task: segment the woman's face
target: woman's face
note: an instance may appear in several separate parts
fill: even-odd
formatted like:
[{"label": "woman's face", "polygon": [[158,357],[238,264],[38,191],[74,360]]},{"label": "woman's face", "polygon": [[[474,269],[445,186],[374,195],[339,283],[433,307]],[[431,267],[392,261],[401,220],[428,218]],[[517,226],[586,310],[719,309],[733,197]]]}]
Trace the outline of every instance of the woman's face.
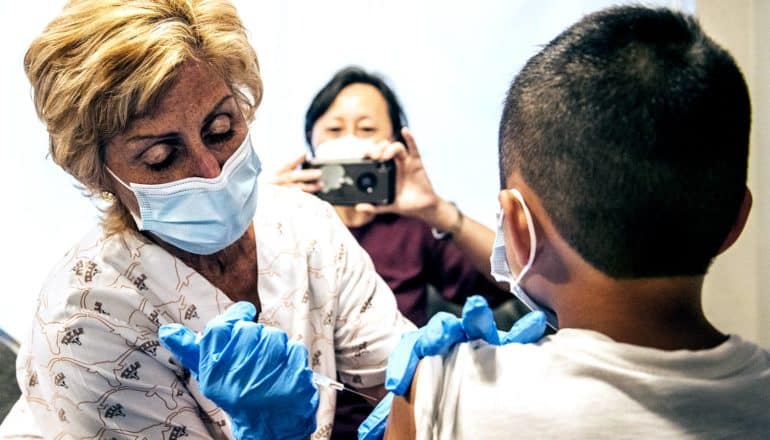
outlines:
[{"label": "woman's face", "polygon": [[[150,115],[132,121],[126,131],[110,140],[106,149],[106,165],[126,183],[159,184],[190,177],[212,178],[218,176],[224,163],[244,140],[248,129],[248,125],[231,90],[221,77],[203,64],[192,62],[187,62],[180,66],[176,80],[161,98],[159,105]],[[135,197],[131,191],[113,179],[112,192],[136,215],[139,211]]]},{"label": "woman's face", "polygon": [[348,135],[371,140],[375,142],[393,139],[393,128],[388,113],[387,102],[381,93],[372,85],[360,83],[354,83],[342,89],[326,112],[315,122],[311,136],[312,145],[317,148],[321,144],[326,141]]}]

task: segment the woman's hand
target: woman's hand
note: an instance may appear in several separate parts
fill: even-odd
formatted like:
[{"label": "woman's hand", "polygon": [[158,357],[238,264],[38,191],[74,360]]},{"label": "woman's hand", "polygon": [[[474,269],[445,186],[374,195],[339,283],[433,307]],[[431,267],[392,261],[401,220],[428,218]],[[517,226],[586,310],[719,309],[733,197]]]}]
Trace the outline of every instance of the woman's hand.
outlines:
[{"label": "woman's hand", "polygon": [[299,188],[303,191],[310,193],[315,193],[321,190],[321,173],[320,169],[303,169],[297,170],[296,168],[302,164],[306,158],[304,153],[293,159],[278,170],[272,182],[277,185]]},{"label": "woman's hand", "polygon": [[437,195],[429,179],[416,143],[410,131],[405,126],[401,131],[408,147],[398,142],[392,143],[383,142],[379,144],[367,154],[369,158],[380,161],[392,159],[396,162],[396,192],[394,202],[389,205],[356,204],[355,210],[375,214],[392,212],[417,218],[436,230],[450,233],[454,242],[479,272],[495,283],[490,274],[489,260],[495,234],[491,229],[471,218],[462,214],[458,207]]},{"label": "woman's hand", "polygon": [[[357,211],[374,213],[376,214],[390,212],[415,217],[433,226],[444,224],[438,220],[442,200],[435,192],[423,164],[418,147],[410,131],[405,126],[401,131],[406,143],[406,148],[401,142],[388,143],[382,142],[367,154],[368,158],[379,161],[394,160],[396,165],[396,192],[394,202],[389,205],[358,204],[354,207]],[[448,221],[450,225],[454,218]]]}]

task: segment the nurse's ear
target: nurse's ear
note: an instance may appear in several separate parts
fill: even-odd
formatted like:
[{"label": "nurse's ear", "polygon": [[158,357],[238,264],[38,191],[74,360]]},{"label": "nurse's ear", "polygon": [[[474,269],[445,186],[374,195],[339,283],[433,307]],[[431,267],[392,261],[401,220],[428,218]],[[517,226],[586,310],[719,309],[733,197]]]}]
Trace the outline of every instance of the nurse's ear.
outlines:
[{"label": "nurse's ear", "polygon": [[[505,242],[507,260],[510,268],[513,274],[518,274],[529,260],[530,255],[531,239],[528,224],[528,216],[522,203],[510,189],[505,189],[500,192],[498,197],[502,211],[502,230]],[[533,223],[532,227],[536,227]]]}]

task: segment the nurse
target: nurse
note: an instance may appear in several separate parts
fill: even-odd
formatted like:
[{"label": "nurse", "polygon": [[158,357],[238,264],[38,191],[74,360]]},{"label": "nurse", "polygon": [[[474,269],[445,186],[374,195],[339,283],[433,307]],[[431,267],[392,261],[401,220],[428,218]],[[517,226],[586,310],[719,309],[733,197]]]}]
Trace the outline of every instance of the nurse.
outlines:
[{"label": "nurse", "polygon": [[[328,204],[300,191],[256,183],[262,166],[251,145],[248,127],[260,103],[262,88],[257,58],[234,7],[226,0],[138,0],[129,2],[78,0],[70,2],[32,43],[23,61],[38,113],[50,133],[50,157],[93,195],[100,195],[110,203],[100,223],[74,244],[43,283],[30,334],[23,340],[16,376],[38,427],[48,437],[226,438],[237,435],[327,438],[331,432],[336,398],[332,391],[316,390],[310,381],[310,369],[381,397],[387,359],[403,332],[414,328],[398,311],[391,290],[375,272],[371,261]],[[179,365],[184,353],[172,353],[159,343],[158,330],[162,324],[176,324],[203,335],[201,343],[214,348],[223,335],[256,325],[248,346],[260,354],[252,373],[268,376],[284,387],[260,394],[256,404],[225,416],[224,410],[203,395],[199,381],[209,370]]]}]

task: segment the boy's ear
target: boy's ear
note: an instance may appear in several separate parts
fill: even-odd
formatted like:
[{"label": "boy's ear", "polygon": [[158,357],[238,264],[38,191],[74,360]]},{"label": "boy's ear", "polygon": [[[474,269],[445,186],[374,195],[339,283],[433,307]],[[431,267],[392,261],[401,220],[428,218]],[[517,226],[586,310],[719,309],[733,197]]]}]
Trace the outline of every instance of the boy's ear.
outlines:
[{"label": "boy's ear", "polygon": [[520,202],[513,194],[510,190],[502,190],[498,197],[503,215],[503,222],[502,227],[504,234],[506,250],[506,254],[510,268],[513,273],[518,273],[527,263],[529,259],[530,249],[531,244],[527,220],[523,207]]},{"label": "boy's ear", "polygon": [[746,187],[744,197],[734,224],[726,237],[718,252],[720,254],[727,250],[738,238],[741,234],[747,221],[752,206],[753,200],[752,194],[748,187]]}]

